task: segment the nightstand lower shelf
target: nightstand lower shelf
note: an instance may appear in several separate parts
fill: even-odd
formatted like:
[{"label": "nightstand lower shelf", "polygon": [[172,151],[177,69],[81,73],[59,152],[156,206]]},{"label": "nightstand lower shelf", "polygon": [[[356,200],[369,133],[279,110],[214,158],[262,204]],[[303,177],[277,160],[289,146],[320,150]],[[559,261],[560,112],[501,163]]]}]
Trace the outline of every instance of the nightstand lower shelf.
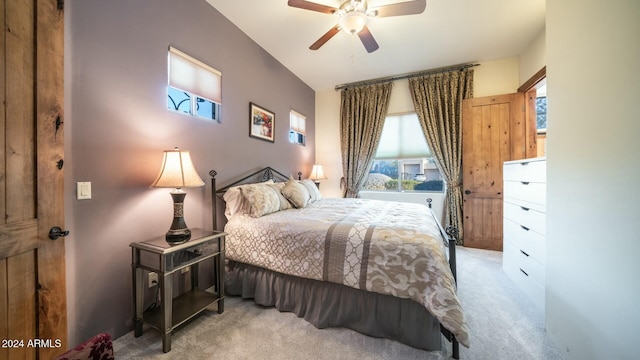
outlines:
[{"label": "nightstand lower shelf", "polygon": [[[194,289],[179,296],[172,301],[173,305],[172,314],[171,330],[175,329],[187,321],[196,316],[213,304],[218,302],[218,314],[223,307],[223,297],[218,298],[217,294],[198,289]],[[163,317],[161,306],[144,313],[144,322],[156,329],[162,331],[161,324],[162,315]]]}]

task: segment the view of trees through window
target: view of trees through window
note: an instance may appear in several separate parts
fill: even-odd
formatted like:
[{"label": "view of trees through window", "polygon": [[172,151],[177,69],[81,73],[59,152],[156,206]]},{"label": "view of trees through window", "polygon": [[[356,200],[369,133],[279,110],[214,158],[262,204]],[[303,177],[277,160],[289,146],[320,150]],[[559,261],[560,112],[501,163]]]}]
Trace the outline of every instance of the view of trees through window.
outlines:
[{"label": "view of trees through window", "polygon": [[547,128],[547,116],[546,118],[547,110],[547,100],[546,96],[536,97],[536,113],[537,129],[541,130]]},{"label": "view of trees through window", "polygon": [[444,182],[433,158],[421,158],[423,159],[408,160],[404,159],[400,160],[375,160],[364,187],[365,190],[391,191],[431,191],[442,192],[444,189]]},{"label": "view of trees through window", "polygon": [[547,102],[546,83],[546,79],[542,85],[536,88],[536,116],[537,128],[539,132],[544,132],[547,128]]}]

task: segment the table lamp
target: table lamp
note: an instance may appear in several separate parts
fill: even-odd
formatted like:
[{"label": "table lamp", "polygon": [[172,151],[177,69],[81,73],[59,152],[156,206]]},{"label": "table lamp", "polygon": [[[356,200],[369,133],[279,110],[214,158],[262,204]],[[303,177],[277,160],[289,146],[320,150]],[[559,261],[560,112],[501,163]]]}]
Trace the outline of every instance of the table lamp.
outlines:
[{"label": "table lamp", "polygon": [[319,180],[324,180],[328,178],[324,174],[322,165],[316,164],[314,164],[311,173],[309,177],[309,179],[313,180],[317,187],[319,188],[320,183]]},{"label": "table lamp", "polygon": [[197,173],[192,162],[188,151],[181,151],[177,147],[173,150],[165,150],[163,162],[158,176],[150,187],[171,188],[176,188],[170,193],[173,200],[174,212],[173,220],[170,228],[166,235],[166,240],[170,245],[183,243],[189,240],[191,236],[191,232],[188,228],[183,218],[184,200],[186,193],[181,189],[185,187],[195,187],[204,186],[204,183]]}]

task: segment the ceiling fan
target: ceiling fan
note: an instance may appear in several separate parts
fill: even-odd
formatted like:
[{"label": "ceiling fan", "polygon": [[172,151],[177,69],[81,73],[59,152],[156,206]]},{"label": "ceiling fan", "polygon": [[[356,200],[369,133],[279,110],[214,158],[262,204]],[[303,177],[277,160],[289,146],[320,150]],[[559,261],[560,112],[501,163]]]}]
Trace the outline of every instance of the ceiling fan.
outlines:
[{"label": "ceiling fan", "polygon": [[373,7],[369,8],[366,0],[346,0],[337,8],[304,0],[288,0],[288,5],[292,7],[324,13],[329,14],[335,14],[339,16],[339,20],[337,24],[310,46],[310,50],[317,50],[341,30],[351,34],[357,34],[369,54],[380,47],[367,27],[367,21],[369,17],[386,17],[419,14],[425,10],[426,6],[426,0],[415,0]]}]

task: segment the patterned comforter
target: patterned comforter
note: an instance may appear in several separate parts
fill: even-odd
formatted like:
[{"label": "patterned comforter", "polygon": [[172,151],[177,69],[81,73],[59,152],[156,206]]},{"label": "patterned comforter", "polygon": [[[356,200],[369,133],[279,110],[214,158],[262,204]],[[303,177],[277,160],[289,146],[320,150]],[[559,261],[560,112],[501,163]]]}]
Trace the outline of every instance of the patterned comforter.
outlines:
[{"label": "patterned comforter", "polygon": [[227,222],[226,257],[232,260],[257,266],[285,274],[311,279],[333,282],[358,289],[411,299],[426,307],[444,327],[453,333],[461,344],[468,347],[468,329],[462,308],[455,292],[455,282],[449,267],[442,237],[429,209],[425,205],[360,199],[328,199],[316,201],[305,208],[281,211],[257,218],[246,215],[235,215]]}]

